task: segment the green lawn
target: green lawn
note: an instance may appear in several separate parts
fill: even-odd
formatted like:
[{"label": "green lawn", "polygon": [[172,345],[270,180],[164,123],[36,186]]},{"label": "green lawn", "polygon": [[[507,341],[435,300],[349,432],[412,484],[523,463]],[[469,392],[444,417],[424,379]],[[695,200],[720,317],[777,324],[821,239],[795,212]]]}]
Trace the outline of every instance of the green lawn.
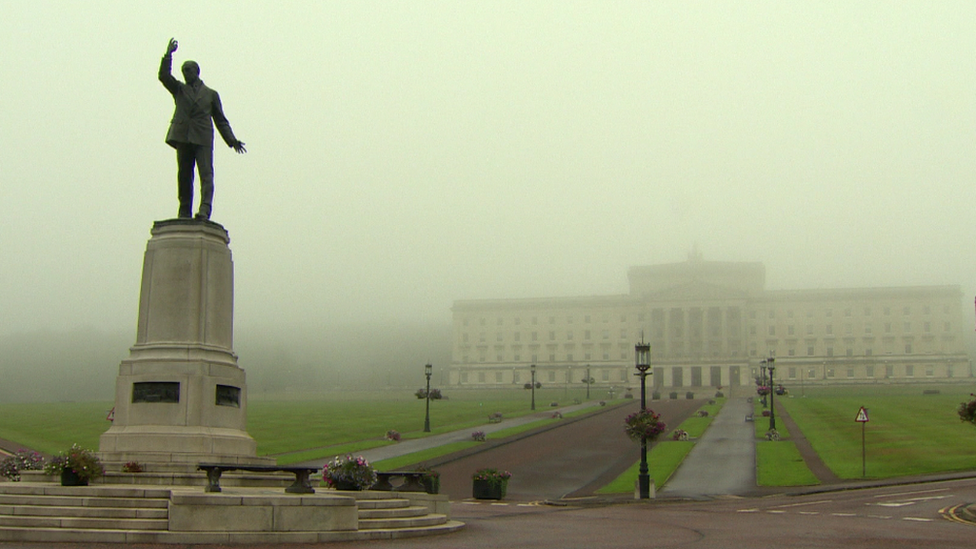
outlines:
[{"label": "green lawn", "polygon": [[473,447],[483,443],[471,441],[472,442],[456,442],[430,449],[380,461],[374,462],[373,465],[380,471],[392,471],[401,470],[407,466],[423,463],[436,458]]},{"label": "green lawn", "polygon": [[868,408],[870,421],[865,426],[867,478],[880,478],[972,469],[976,467],[976,429],[960,421],[955,413],[959,403],[968,399],[968,387],[956,387],[951,393],[936,395],[922,395],[920,387],[914,387],[914,394],[889,395],[877,390],[863,390],[860,396],[847,395],[784,399],[780,401],[788,411],[825,463],[842,479],[862,478],[862,426],[854,421],[860,405]]},{"label": "green lawn", "polygon": [[819,484],[818,478],[809,470],[793,442],[781,440],[782,441],[765,441],[757,442],[756,452],[757,472],[757,484],[761,486],[807,486]]},{"label": "green lawn", "polygon": [[[428,436],[422,432],[426,403],[407,390],[399,392],[380,391],[318,395],[319,400],[279,400],[251,399],[248,403],[248,432],[258,443],[258,454],[277,456],[280,463],[285,464],[362,450],[391,443],[383,439],[387,430],[397,430],[406,438]],[[44,403],[0,404],[0,437],[48,453],[54,453],[75,443],[97,450],[99,436],[112,425],[105,417],[113,405],[110,401],[82,403]],[[491,391],[445,391],[449,399],[430,401],[432,435],[462,429],[474,430],[487,424],[487,415],[500,411],[507,419],[530,414],[528,391],[495,390]],[[581,391],[536,390],[537,402],[560,402],[571,404]]]},{"label": "green lawn", "polygon": [[[672,475],[696,443],[692,441],[679,441],[663,440],[654,445],[648,453],[648,473],[654,481],[656,489],[660,489]],[[634,465],[609,484],[599,489],[596,493],[604,495],[633,493],[639,472],[639,445],[635,444],[635,454],[638,458]]]}]

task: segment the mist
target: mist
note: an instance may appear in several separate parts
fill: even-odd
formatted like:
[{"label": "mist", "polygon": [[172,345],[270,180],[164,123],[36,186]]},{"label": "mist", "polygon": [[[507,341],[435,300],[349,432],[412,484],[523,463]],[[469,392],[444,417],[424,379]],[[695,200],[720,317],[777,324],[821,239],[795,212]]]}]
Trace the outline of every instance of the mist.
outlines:
[{"label": "mist", "polygon": [[283,1],[271,9],[261,4],[177,1],[155,4],[105,0],[81,3],[9,0],[0,23],[0,242],[0,334],[5,396],[21,398],[44,378],[51,382],[37,397],[70,398],[81,390],[110,398],[116,369],[134,340],[142,257],[153,221],[177,215],[175,153],[163,141],[174,103],[155,75],[170,36],[181,41],[173,63],[197,60],[203,81],[220,93],[225,112],[249,153],[239,156],[218,141],[214,153],[216,192],[213,219],[229,231],[235,266],[235,348],[256,394],[292,385],[382,385],[433,360],[435,369],[450,362],[450,305],[460,299],[626,294],[628,266],[682,261],[696,245],[706,260],[764,262],[768,290],[959,284],[966,296],[976,295],[973,208],[976,198],[976,73],[972,69],[976,4],[969,2],[647,2],[643,1],[339,2]]}]

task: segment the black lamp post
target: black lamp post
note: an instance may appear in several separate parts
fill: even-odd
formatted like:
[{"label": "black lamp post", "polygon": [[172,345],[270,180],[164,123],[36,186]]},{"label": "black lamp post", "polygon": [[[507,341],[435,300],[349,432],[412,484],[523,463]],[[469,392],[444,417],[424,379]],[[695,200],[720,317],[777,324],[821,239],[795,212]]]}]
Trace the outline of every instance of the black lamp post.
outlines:
[{"label": "black lamp post", "polygon": [[586,374],[586,399],[589,400],[590,398],[590,385],[592,384],[592,380],[590,376],[590,367],[591,366],[587,365]]},{"label": "black lamp post", "polygon": [[[646,379],[650,365],[650,344],[645,344],[642,337],[641,343],[635,345],[635,366],[638,371],[636,375],[640,377],[641,387],[641,411],[646,411]],[[649,499],[650,495],[650,481],[648,472],[647,455],[647,441],[645,436],[641,437],[641,457],[638,480],[640,499]]]},{"label": "black lamp post", "polygon": [[430,425],[429,403],[430,401],[430,382],[432,374],[432,365],[428,362],[425,366],[426,388],[426,411],[424,429],[423,431],[428,433],[431,432]]},{"label": "black lamp post", "polygon": [[772,430],[776,429],[775,422],[775,417],[774,398],[775,390],[773,386],[774,382],[774,375],[775,365],[774,367],[775,358],[771,357],[767,359],[769,375],[769,387],[770,391],[769,395],[770,401],[770,412],[769,429]]},{"label": "black lamp post", "polygon": [[[768,388],[767,381],[766,373],[767,369],[767,359],[763,359],[761,362],[761,385]],[[767,406],[768,399],[764,394],[761,400],[764,408]]]},{"label": "black lamp post", "polygon": [[530,365],[531,376],[531,410],[534,411],[535,409],[535,398],[536,376],[536,365],[534,364]]}]

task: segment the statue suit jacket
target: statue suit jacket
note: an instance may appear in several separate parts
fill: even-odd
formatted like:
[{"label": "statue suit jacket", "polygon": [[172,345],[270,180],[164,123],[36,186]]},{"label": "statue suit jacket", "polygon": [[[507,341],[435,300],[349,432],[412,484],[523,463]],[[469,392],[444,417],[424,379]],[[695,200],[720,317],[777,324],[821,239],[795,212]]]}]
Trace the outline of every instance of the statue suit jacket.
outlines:
[{"label": "statue suit jacket", "polygon": [[225,143],[231,147],[237,142],[230,125],[223,112],[218,93],[205,85],[199,80],[192,86],[185,84],[171,75],[172,58],[169,54],[162,58],[158,75],[160,81],[174,98],[175,109],[166,138],[166,143],[175,148],[181,144],[205,145],[213,147],[214,136],[213,127],[215,123]]}]

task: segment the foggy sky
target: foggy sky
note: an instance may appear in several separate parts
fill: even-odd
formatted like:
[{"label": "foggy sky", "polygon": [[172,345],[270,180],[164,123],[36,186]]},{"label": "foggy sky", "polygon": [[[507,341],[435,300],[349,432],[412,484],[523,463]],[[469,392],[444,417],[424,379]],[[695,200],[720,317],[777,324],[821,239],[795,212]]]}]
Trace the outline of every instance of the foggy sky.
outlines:
[{"label": "foggy sky", "polygon": [[173,66],[194,58],[205,82],[221,94],[226,114],[249,153],[240,157],[217,140],[215,153],[216,191],[213,219],[229,230],[236,271],[236,325],[252,328],[399,319],[447,323],[454,299],[625,294],[628,266],[683,261],[696,243],[707,260],[765,262],[769,289],[956,284],[974,295],[976,140],[976,2],[838,2],[459,1],[365,2],[55,2],[4,0],[0,22],[0,334],[84,326],[135,331],[142,257],[153,221],[176,216],[176,153],[163,141],[174,103],[155,75],[169,37],[180,40]]}]

